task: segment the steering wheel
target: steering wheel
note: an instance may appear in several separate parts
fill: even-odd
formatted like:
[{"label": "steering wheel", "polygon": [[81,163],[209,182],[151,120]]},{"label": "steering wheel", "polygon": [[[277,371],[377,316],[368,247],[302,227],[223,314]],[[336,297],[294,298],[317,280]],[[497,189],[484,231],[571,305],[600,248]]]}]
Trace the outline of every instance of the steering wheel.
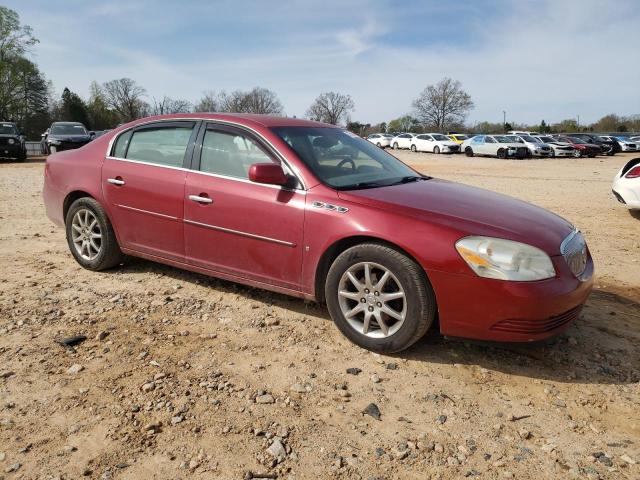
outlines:
[{"label": "steering wheel", "polygon": [[353,170],[356,170],[356,166],[354,160],[350,158],[345,158],[338,163],[337,168],[339,168],[343,166],[344,164],[349,163],[351,164]]}]

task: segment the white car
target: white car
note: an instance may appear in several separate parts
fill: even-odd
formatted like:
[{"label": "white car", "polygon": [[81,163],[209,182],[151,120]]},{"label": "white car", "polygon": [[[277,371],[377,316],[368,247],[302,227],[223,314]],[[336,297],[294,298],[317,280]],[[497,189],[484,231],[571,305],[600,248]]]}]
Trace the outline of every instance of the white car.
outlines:
[{"label": "white car", "polygon": [[527,135],[538,136],[539,134],[538,132],[528,131],[510,131],[509,130],[508,135]]},{"label": "white car", "polygon": [[634,136],[630,137],[630,140],[637,143],[640,143],[640,136]]},{"label": "white car", "polygon": [[521,143],[513,142],[509,137],[502,135],[477,135],[464,141],[461,147],[466,156],[472,157],[476,155],[496,156],[499,158],[509,158],[513,157],[522,158],[526,158],[531,156],[529,149]]},{"label": "white car", "polygon": [[416,135],[413,139],[410,147],[412,151],[431,152],[435,154],[444,153],[458,153],[461,146],[451,140],[445,135],[437,133],[430,133],[428,134],[422,134]]},{"label": "white car", "polygon": [[574,156],[574,148],[568,143],[559,141],[549,136],[544,136],[540,135],[535,137],[544,143],[550,146],[553,150],[553,156],[558,157],[563,157]]},{"label": "white car", "polygon": [[635,158],[627,163],[618,173],[613,181],[612,192],[618,201],[630,209],[640,209],[640,158]]},{"label": "white car", "polygon": [[639,150],[638,145],[638,144],[631,140],[627,137],[617,136],[612,137],[618,142],[621,148],[621,151],[626,152],[630,152],[637,151]]},{"label": "white car", "polygon": [[410,149],[412,140],[415,136],[415,134],[409,133],[403,133],[393,137],[391,141],[391,145],[393,149]]},{"label": "white car", "polygon": [[540,157],[552,157],[554,152],[552,147],[548,144],[544,143],[537,138],[529,135],[523,134],[518,135],[507,135],[507,137],[515,143],[523,143],[530,151],[533,156]]},{"label": "white car", "polygon": [[391,141],[394,136],[389,134],[383,133],[375,133],[377,134],[372,134],[367,137],[367,140],[381,148],[389,147],[391,145]]}]

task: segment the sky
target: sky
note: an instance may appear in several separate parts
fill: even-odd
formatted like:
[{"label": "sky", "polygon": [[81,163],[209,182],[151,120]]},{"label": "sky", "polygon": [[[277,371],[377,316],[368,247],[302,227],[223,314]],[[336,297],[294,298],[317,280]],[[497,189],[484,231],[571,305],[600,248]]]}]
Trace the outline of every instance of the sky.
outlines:
[{"label": "sky", "polygon": [[356,107],[351,119],[374,124],[412,112],[412,102],[425,87],[447,76],[460,81],[475,103],[467,122],[483,121],[502,122],[504,110],[509,123],[552,123],[579,116],[581,124],[590,123],[607,114],[640,114],[640,2],[636,0],[444,0],[324,0],[320,1],[286,0],[171,0],[0,0],[1,4],[18,11],[23,24],[31,25],[39,42],[30,55],[59,93],[66,87],[88,98],[90,84],[129,76],[145,88],[149,99],[167,96],[196,102],[205,91],[248,89],[258,85],[276,91],[288,115],[302,116],[319,92],[336,91],[351,95]]}]

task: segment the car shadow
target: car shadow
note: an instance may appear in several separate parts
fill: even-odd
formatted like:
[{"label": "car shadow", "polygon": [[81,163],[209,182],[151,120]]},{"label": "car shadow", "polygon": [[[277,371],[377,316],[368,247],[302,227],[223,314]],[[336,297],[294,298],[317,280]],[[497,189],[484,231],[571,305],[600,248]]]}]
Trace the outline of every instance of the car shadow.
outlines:
[{"label": "car shadow", "polygon": [[[409,349],[389,356],[397,358],[436,364],[460,364],[482,368],[492,372],[563,383],[610,384],[634,384],[640,380],[640,302],[608,290],[597,290],[592,293],[579,319],[564,333],[547,341],[528,344],[483,342],[445,337],[439,334],[438,328],[435,324],[426,336]],[[164,275],[179,281],[202,285],[221,293],[234,293],[248,300],[267,303],[323,321],[332,322],[327,309],[322,305],[300,299],[207,276],[132,257],[123,267],[110,272],[135,273],[154,273]]]},{"label": "car shadow", "polygon": [[630,215],[634,218],[640,220],[640,210],[629,210]]}]

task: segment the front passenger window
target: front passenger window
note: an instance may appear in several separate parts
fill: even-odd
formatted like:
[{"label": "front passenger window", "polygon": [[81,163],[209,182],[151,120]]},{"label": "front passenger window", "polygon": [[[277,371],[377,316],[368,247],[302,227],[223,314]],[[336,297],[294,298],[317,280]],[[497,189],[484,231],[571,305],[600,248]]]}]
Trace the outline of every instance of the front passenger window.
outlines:
[{"label": "front passenger window", "polygon": [[204,172],[237,178],[248,179],[248,170],[252,164],[273,162],[272,158],[263,151],[260,146],[251,139],[242,135],[223,131],[207,130],[204,136],[200,165],[200,170]]}]

